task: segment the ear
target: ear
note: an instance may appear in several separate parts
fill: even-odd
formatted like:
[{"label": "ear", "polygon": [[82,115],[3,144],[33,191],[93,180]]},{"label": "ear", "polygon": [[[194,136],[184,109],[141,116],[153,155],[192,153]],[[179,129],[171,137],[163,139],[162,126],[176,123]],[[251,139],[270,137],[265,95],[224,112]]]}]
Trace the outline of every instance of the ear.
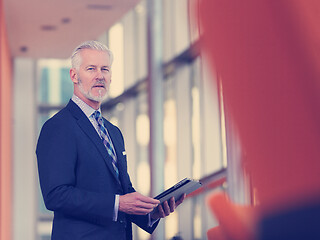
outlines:
[{"label": "ear", "polygon": [[72,68],[71,68],[69,72],[70,76],[70,78],[74,84],[78,84],[78,75],[76,69]]}]

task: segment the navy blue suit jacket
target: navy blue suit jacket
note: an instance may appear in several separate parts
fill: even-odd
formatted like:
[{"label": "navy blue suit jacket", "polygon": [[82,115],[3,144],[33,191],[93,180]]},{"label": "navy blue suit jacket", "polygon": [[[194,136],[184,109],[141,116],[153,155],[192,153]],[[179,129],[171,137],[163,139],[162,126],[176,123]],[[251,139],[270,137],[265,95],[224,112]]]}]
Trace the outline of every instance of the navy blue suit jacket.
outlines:
[{"label": "navy blue suit jacket", "polygon": [[92,240],[109,239],[132,239],[132,221],[151,234],[157,225],[156,222],[152,228],[148,227],[148,216],[129,215],[119,211],[117,222],[113,221],[114,212],[115,194],[121,195],[135,191],[131,183],[127,170],[127,164],[123,137],[119,129],[104,119],[104,123],[109,133],[116,151],[119,174],[119,178],[117,177],[106,149],[95,129],[87,117],[71,99],[68,105],[43,125],[38,141],[36,152],[37,156],[40,184],[45,204],[48,209],[54,212],[52,239],[69,240],[88,239]]}]

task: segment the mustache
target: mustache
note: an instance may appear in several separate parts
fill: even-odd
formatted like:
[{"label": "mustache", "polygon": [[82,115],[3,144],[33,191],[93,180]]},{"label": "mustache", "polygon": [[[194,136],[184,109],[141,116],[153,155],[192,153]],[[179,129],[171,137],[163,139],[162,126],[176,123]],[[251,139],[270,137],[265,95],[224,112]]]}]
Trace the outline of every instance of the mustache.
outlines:
[{"label": "mustache", "polygon": [[97,86],[101,86],[106,87],[106,83],[105,79],[100,79],[98,80],[97,80],[93,86],[93,87]]}]

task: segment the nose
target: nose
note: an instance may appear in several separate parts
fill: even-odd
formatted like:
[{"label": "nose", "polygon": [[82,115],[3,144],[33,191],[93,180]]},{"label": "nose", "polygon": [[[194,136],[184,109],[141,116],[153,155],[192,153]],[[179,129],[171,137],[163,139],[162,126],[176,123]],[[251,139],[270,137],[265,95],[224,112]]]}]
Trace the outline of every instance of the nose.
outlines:
[{"label": "nose", "polygon": [[96,75],[96,79],[104,79],[104,76],[101,70],[98,70]]}]

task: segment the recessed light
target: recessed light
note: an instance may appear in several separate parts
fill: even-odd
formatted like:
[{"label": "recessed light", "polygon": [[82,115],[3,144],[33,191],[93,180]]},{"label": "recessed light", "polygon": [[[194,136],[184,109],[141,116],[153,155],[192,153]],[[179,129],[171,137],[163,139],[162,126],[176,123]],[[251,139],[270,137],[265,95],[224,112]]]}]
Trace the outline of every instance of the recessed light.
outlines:
[{"label": "recessed light", "polygon": [[27,52],[28,51],[28,47],[26,46],[21,46],[20,49],[21,52]]},{"label": "recessed light", "polygon": [[56,26],[52,25],[42,25],[41,28],[41,30],[46,31],[52,31],[56,30]]},{"label": "recessed light", "polygon": [[112,5],[95,4],[88,4],[87,7],[88,9],[95,10],[111,10],[113,8]]},{"label": "recessed light", "polygon": [[71,22],[71,19],[67,17],[63,18],[62,17],[61,21],[63,24],[67,24]]}]

